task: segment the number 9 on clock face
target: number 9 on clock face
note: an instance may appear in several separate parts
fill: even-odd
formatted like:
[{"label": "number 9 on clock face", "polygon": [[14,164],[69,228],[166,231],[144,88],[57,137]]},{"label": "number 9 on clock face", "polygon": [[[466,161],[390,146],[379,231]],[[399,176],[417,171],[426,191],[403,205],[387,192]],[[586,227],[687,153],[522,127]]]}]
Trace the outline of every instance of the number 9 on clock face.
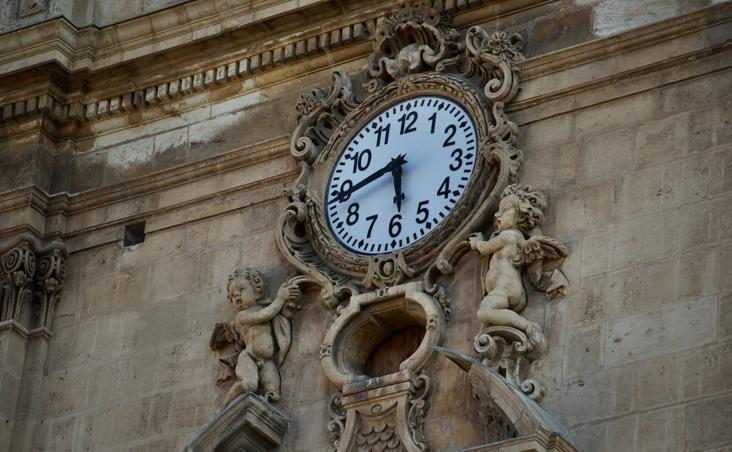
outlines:
[{"label": "number 9 on clock face", "polygon": [[327,222],[335,238],[346,248],[358,254],[380,254],[393,252],[407,247],[427,236],[441,224],[463,194],[475,169],[477,144],[475,125],[467,111],[457,102],[440,96],[418,96],[399,101],[383,110],[364,124],[345,145],[330,173],[324,205]]}]

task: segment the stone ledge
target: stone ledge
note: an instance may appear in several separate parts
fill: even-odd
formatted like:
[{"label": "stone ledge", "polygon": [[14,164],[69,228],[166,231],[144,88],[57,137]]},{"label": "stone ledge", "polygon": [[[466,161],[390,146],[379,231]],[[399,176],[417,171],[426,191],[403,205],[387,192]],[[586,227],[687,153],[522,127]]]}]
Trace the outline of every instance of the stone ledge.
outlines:
[{"label": "stone ledge", "polygon": [[243,450],[255,452],[271,450],[281,445],[288,425],[290,421],[283,413],[259,396],[249,392],[240,396],[209,422],[184,450],[184,452],[237,452]]}]

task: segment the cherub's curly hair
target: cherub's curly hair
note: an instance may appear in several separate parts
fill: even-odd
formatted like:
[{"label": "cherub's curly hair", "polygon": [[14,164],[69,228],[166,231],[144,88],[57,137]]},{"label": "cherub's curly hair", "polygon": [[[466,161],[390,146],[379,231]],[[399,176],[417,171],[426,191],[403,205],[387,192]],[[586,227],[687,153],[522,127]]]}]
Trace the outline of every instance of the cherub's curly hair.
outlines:
[{"label": "cherub's curly hair", "polygon": [[229,276],[227,286],[227,292],[231,293],[231,287],[232,283],[241,279],[246,279],[251,283],[258,302],[266,298],[267,292],[266,282],[264,276],[260,271],[249,268],[242,270],[237,269]]},{"label": "cherub's curly hair", "polygon": [[536,228],[542,226],[544,219],[544,212],[546,208],[546,197],[540,192],[535,192],[529,185],[510,184],[503,192],[501,197],[505,198],[512,195],[519,199],[515,205],[519,215],[518,225],[520,230],[527,235]]}]

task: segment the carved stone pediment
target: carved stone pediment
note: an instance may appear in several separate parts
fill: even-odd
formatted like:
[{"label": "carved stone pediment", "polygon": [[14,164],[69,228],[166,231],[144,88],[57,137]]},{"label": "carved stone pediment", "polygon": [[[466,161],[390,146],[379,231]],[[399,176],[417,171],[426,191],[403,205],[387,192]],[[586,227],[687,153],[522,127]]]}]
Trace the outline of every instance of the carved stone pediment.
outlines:
[{"label": "carved stone pediment", "polygon": [[282,444],[289,420],[275,407],[266,402],[262,397],[252,393],[245,393],[237,398],[225,409],[211,420],[184,450],[184,452],[235,452],[244,451],[261,452],[273,450]]}]

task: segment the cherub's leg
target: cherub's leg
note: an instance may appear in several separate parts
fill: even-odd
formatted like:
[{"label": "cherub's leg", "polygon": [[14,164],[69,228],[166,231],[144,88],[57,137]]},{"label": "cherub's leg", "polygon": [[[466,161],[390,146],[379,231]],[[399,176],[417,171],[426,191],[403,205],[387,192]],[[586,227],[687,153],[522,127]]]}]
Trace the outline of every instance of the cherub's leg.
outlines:
[{"label": "cherub's leg", "polygon": [[245,349],[239,354],[236,370],[236,375],[238,379],[232,386],[227,395],[224,402],[225,407],[240,395],[248,391],[252,392],[256,392],[259,382],[258,367],[253,359]]},{"label": "cherub's leg", "polygon": [[485,324],[494,325],[510,326],[521,330],[526,331],[529,325],[529,321],[514,311],[510,309],[509,297],[503,291],[497,290],[493,290],[482,299],[477,315],[480,321]]},{"label": "cherub's leg", "polygon": [[265,392],[265,398],[269,401],[276,402],[280,400],[280,375],[277,367],[273,360],[265,360],[261,372],[261,381],[263,389]]}]

